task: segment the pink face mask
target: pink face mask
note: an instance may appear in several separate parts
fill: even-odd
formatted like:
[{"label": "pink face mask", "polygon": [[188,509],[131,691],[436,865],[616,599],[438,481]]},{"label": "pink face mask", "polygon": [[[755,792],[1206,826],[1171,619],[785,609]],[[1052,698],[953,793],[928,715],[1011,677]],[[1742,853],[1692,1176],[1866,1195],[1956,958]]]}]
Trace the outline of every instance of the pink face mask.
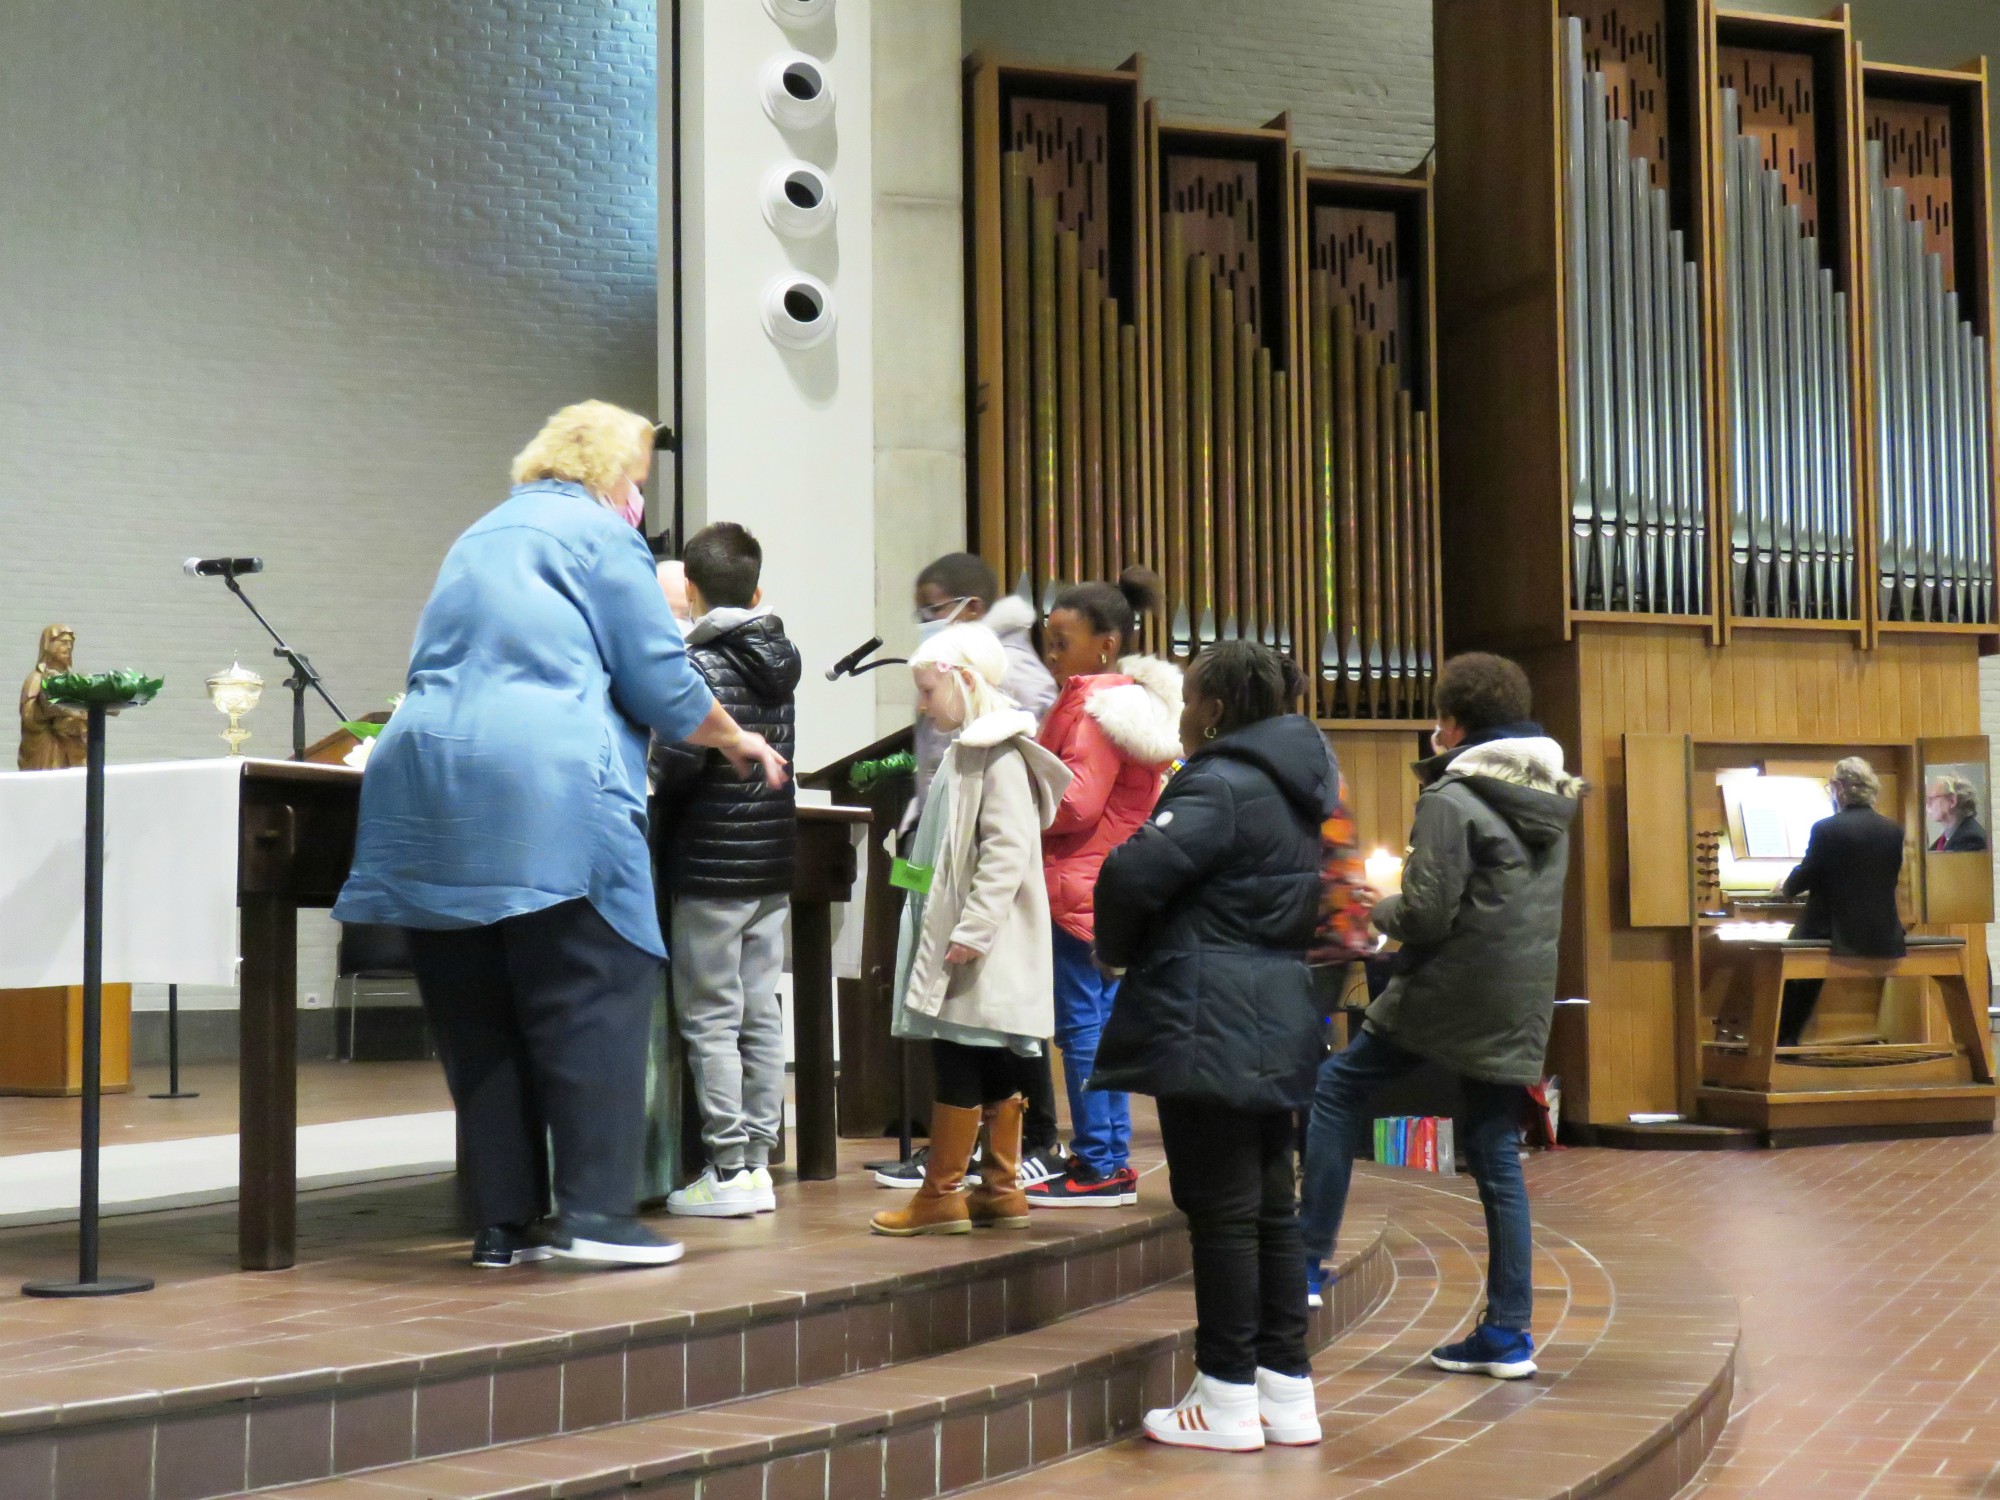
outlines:
[{"label": "pink face mask", "polygon": [[628,481],[619,504],[619,514],[635,529],[642,528],[644,519],[644,501],[643,494],[635,483]]}]

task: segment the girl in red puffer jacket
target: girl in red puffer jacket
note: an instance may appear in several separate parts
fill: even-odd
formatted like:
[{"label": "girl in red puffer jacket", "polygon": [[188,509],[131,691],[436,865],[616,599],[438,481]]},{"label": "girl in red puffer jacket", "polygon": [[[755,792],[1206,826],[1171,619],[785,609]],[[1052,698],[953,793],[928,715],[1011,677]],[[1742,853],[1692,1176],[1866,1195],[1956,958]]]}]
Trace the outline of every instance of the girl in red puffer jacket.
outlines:
[{"label": "girl in red puffer jacket", "polygon": [[1039,742],[1060,757],[1074,778],[1042,842],[1053,928],[1056,1040],[1062,1051],[1073,1131],[1069,1171],[1029,1188],[1030,1203],[1045,1207],[1117,1206],[1137,1202],[1136,1177],[1129,1165],[1130,1122],[1127,1095],[1087,1090],[1099,1037],[1111,1010],[1117,982],[1101,975],[1094,956],[1093,890],[1104,858],[1150,818],[1168,768],[1180,751],[1181,672],[1169,663],[1134,653],[1140,616],[1158,604],[1157,578],[1147,569],[1130,568],[1117,585],[1086,582],[1058,593],[1044,627],[1045,657],[1061,691],[1038,733]]}]

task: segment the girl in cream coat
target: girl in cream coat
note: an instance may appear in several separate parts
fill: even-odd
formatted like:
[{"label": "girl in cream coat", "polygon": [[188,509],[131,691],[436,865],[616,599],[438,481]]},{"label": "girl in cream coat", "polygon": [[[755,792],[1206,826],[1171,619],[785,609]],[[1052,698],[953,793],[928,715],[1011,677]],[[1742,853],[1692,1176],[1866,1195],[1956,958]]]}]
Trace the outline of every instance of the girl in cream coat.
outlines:
[{"label": "girl in cream coat", "polygon": [[[1025,1228],[1029,1207],[1016,1179],[1021,1147],[1023,1102],[1015,1090],[1019,1070],[1009,1053],[1039,1056],[1054,1023],[1049,905],[1041,861],[1041,839],[1071,779],[1060,760],[1035,742],[1034,716],[1017,708],[999,689],[1007,667],[1004,649],[990,630],[954,625],[930,639],[911,660],[921,710],[940,730],[959,732],[929,790],[908,862],[897,875],[908,894],[898,936],[895,1036],[931,1041],[936,1088],[925,1179],[907,1208],[874,1216],[875,1231],[894,1236],[966,1232],[976,1224]],[[982,1186],[969,1195],[959,1192],[982,1121],[989,1137]]]}]

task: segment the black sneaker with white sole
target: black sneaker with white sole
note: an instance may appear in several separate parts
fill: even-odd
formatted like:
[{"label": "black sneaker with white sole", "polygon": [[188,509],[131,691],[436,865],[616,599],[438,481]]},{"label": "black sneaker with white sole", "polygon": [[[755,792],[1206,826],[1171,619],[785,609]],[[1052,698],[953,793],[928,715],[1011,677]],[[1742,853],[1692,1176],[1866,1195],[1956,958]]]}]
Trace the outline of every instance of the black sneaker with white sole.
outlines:
[{"label": "black sneaker with white sole", "polygon": [[[872,1172],[878,1186],[890,1189],[913,1189],[922,1184],[925,1178],[928,1150],[927,1146],[917,1148],[907,1163],[883,1163]],[[973,1166],[966,1174],[964,1179],[966,1186],[979,1186],[981,1179],[977,1167],[982,1155],[981,1150],[975,1150],[972,1160]]]},{"label": "black sneaker with white sole", "polygon": [[560,1215],[553,1230],[553,1253],[559,1257],[610,1267],[662,1266],[678,1261],[684,1253],[681,1243],[661,1239],[635,1218],[585,1213]]},{"label": "black sneaker with white sole", "polygon": [[538,1222],[525,1224],[504,1224],[481,1229],[474,1237],[471,1254],[472,1266],[484,1269],[502,1269],[547,1259],[553,1253],[545,1226]]},{"label": "black sneaker with white sole", "polygon": [[1042,1149],[1024,1152],[1018,1171],[1019,1186],[1026,1188],[1066,1173],[1069,1159],[1060,1143]]}]

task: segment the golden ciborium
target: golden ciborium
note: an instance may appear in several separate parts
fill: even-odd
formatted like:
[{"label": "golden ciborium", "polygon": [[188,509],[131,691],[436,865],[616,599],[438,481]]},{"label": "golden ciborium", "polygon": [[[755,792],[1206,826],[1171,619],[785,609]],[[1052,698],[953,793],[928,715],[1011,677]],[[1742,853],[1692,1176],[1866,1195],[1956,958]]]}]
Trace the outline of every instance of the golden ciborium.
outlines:
[{"label": "golden ciborium", "polygon": [[259,703],[264,682],[262,678],[238,664],[205,680],[214,708],[228,716],[229,722],[221,736],[229,743],[231,755],[241,755],[241,744],[249,737],[249,732],[241,727],[241,719]]}]

